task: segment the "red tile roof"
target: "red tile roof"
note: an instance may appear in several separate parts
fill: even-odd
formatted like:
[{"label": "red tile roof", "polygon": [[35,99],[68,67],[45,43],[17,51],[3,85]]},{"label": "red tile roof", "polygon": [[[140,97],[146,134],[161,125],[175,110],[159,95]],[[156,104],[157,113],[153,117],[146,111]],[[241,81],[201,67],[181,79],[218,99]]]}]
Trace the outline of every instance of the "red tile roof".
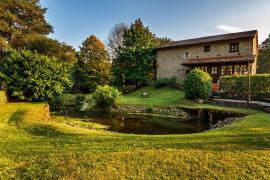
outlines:
[{"label": "red tile roof", "polygon": [[208,64],[214,64],[231,63],[249,62],[251,63],[254,62],[255,58],[255,55],[250,55],[246,56],[231,56],[223,57],[205,58],[199,58],[189,59],[183,62],[182,64],[185,65],[191,65]]},{"label": "red tile roof", "polygon": [[249,31],[233,33],[219,35],[203,37],[199,38],[183,40],[179,41],[174,41],[164,45],[157,47],[157,49],[161,49],[166,48],[183,46],[199,44],[203,44],[213,42],[231,40],[236,40],[246,38],[252,38],[256,36],[257,32],[257,30],[251,30],[253,31]]}]

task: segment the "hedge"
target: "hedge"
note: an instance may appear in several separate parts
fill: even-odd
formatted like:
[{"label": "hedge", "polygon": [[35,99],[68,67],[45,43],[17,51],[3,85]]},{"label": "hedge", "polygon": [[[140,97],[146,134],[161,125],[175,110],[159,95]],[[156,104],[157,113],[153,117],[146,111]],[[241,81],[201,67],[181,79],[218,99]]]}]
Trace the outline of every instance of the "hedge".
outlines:
[{"label": "hedge", "polygon": [[154,86],[155,88],[168,87],[172,88],[177,89],[183,90],[184,88],[184,81],[179,78],[175,77],[171,77],[173,78],[161,78],[156,80],[154,84]]},{"label": "hedge", "polygon": [[0,91],[0,105],[2,105],[6,103],[7,101],[7,97],[5,91]]},{"label": "hedge", "polygon": [[[222,91],[226,94],[242,97],[246,96],[248,92],[248,75],[234,75],[232,76],[225,76],[221,77],[220,82],[220,86]],[[261,98],[270,97],[270,74],[258,74],[256,75],[251,75],[250,78],[250,90],[251,96],[258,98]]]}]

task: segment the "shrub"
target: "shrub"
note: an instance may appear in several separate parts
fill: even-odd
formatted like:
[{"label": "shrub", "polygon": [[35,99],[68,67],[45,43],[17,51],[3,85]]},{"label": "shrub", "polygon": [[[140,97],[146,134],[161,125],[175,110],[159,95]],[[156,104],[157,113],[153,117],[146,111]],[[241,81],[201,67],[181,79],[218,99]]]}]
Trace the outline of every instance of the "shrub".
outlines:
[{"label": "shrub", "polygon": [[0,91],[0,105],[2,105],[6,103],[7,101],[7,97],[5,91]]},{"label": "shrub", "polygon": [[176,89],[184,89],[184,81],[182,79],[175,77],[174,77],[170,79],[169,84],[170,87]]},{"label": "shrub", "polygon": [[156,80],[154,86],[156,87],[154,88],[159,88],[164,87],[169,85],[170,79],[166,78],[161,78]]},{"label": "shrub", "polygon": [[174,77],[172,78],[164,78],[158,79],[156,80],[154,85],[156,89],[157,88],[165,87],[167,86],[171,88],[179,89],[183,89],[183,82],[180,78]]},{"label": "shrub", "polygon": [[[236,96],[242,97],[246,97],[248,92],[248,75],[234,75],[232,76],[225,76],[221,77],[220,82],[220,86],[222,90],[225,94],[230,94]],[[251,96],[258,98],[266,97],[270,97],[270,74],[258,74],[256,75],[251,75],[250,78],[251,78],[250,85],[250,90]]]},{"label": "shrub", "polygon": [[195,70],[190,71],[190,73],[188,74],[184,83],[185,93],[186,98],[191,99],[195,99],[200,98],[204,99],[208,98],[211,92],[212,80],[209,74],[203,71],[198,69],[193,69]]},{"label": "shrub", "polygon": [[93,95],[93,101],[96,107],[100,109],[105,111],[109,111],[111,107],[116,106],[117,101],[119,98],[119,93],[117,89],[113,87],[111,87],[107,85],[103,86],[98,86],[96,90]]},{"label": "shrub", "polygon": [[0,72],[4,75],[7,86],[8,94],[15,99],[19,100],[36,101],[42,101],[47,100],[63,92],[64,90],[72,85],[70,78],[69,68],[66,64],[57,62],[56,59],[45,56],[25,50],[19,51],[14,50],[7,53],[0,63]]}]

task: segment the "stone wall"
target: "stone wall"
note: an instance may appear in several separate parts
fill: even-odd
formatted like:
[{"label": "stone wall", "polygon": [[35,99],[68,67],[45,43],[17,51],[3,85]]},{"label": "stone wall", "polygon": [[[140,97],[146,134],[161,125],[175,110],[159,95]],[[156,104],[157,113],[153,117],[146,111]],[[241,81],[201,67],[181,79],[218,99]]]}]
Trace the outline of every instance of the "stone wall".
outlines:
[{"label": "stone wall", "polygon": [[[190,46],[161,49],[157,50],[157,78],[164,78],[164,77],[168,78],[176,76],[181,78],[185,78],[186,72],[189,68],[185,66],[181,65],[184,61],[190,58],[205,58],[212,57],[227,56],[248,55],[257,54],[256,45],[257,47],[257,42],[256,38],[245,39],[236,41],[215,42],[214,43],[194,45]],[[240,52],[233,53],[229,53],[230,43],[239,42],[239,48]],[[210,52],[204,52],[204,45],[210,45]],[[252,65],[253,73],[256,69],[256,65]],[[186,57],[186,53],[190,54]]]}]

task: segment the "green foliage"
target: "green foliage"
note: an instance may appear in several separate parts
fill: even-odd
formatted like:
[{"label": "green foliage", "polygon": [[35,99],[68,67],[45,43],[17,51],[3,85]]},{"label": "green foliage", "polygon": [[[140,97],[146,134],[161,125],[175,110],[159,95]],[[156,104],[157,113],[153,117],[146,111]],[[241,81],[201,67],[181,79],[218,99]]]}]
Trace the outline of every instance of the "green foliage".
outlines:
[{"label": "green foliage", "polygon": [[270,73],[270,36],[269,34],[268,38],[261,43],[259,49],[260,47],[257,65],[258,66],[257,73],[263,74],[266,73]]},{"label": "green foliage", "polygon": [[168,78],[161,78],[156,80],[154,86],[156,87],[154,88],[159,88],[167,86],[170,84],[170,79]]},{"label": "green foliage", "polygon": [[[45,36],[39,36],[37,37],[32,38],[30,37],[24,37],[24,39],[25,43],[20,46],[22,46],[26,49],[32,51],[36,51],[37,53],[51,57],[55,57],[59,62],[69,63],[68,64],[72,65],[77,62],[77,57],[76,50],[71,46],[64,43],[60,43],[59,41],[49,38]],[[31,39],[26,39],[29,38]]]},{"label": "green foliage", "polygon": [[78,90],[78,91],[86,93],[90,92],[94,92],[98,85],[104,85],[109,84],[111,76],[111,68],[107,52],[106,52],[104,44],[96,37],[92,35],[89,37],[83,42],[82,47],[80,47],[79,57],[78,62],[75,67],[74,79],[75,83],[74,89]]},{"label": "green foliage", "polygon": [[212,88],[212,80],[209,74],[199,69],[195,69],[191,71],[190,72],[187,76],[185,81],[184,82],[185,94],[186,98],[191,99],[195,99],[200,98],[207,99],[209,96],[211,92]]},{"label": "green foliage", "polygon": [[157,38],[158,44],[159,46],[172,42],[172,39],[168,37],[159,37]]},{"label": "green foliage", "polygon": [[42,101],[47,100],[63,92],[67,88],[71,87],[71,82],[70,78],[69,69],[66,64],[57,62],[56,59],[41,55],[27,50],[17,51],[14,50],[7,53],[5,57],[0,64],[0,71],[6,76],[5,80],[7,84],[9,96],[14,98],[18,100],[37,101]]},{"label": "green foliage", "polygon": [[[229,94],[234,94],[240,97],[246,97],[246,96],[248,92],[248,75],[236,75],[232,76],[223,76],[220,80],[220,86],[224,93]],[[254,97],[259,97],[257,98],[264,97],[270,97],[270,74],[259,74],[255,75],[251,75],[250,77],[251,79],[250,84],[251,82],[250,89],[251,95]]]},{"label": "green foliage", "polygon": [[161,78],[156,80],[154,85],[155,87],[156,88],[165,87],[165,86],[176,89],[183,89],[183,82],[180,78],[174,77],[172,78]]},{"label": "green foliage", "polygon": [[150,31],[148,27],[145,27],[140,19],[138,19],[132,24],[129,29],[125,31],[124,36],[123,45],[117,51],[117,55],[113,62],[113,67],[112,69],[114,77],[114,82],[117,86],[121,86],[123,83],[128,84],[136,84],[136,87],[147,84],[152,80],[153,69],[154,57],[155,57],[154,52],[154,48],[159,44],[154,34]]},{"label": "green foliage", "polygon": [[0,105],[2,105],[6,103],[7,102],[7,98],[6,93],[5,91],[0,91]]},{"label": "green foliage", "polygon": [[5,46],[9,46],[19,48],[21,43],[24,41],[26,36],[31,36],[33,37],[37,35],[46,35],[54,31],[53,30],[52,26],[46,22],[44,15],[47,9],[41,7],[38,0],[25,1],[25,0],[21,1],[15,0],[5,0],[0,2],[0,15],[1,19],[0,24],[0,46],[3,42]]},{"label": "green foliage", "polygon": [[119,93],[117,89],[113,87],[111,87],[107,85],[103,86],[98,86],[96,90],[93,95],[93,101],[96,107],[105,111],[109,111],[111,107],[116,106],[116,104],[119,98]]}]

